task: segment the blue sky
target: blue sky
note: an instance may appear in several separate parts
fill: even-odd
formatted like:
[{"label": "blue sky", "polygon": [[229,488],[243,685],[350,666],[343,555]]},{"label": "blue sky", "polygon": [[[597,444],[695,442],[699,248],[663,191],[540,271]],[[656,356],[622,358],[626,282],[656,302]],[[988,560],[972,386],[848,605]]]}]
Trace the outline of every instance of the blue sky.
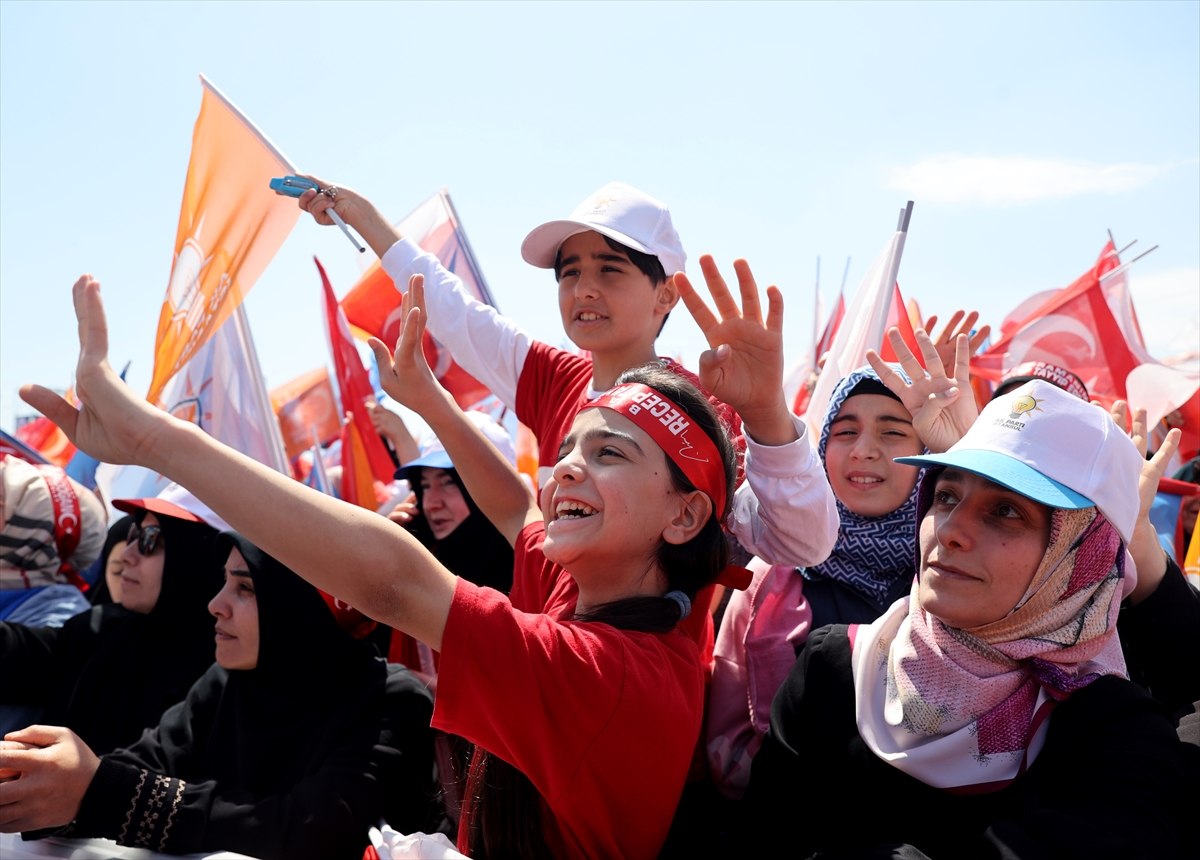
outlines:
[{"label": "blue sky", "polygon": [[[821,259],[821,292],[831,300],[850,257],[849,294],[890,236],[905,200],[916,201],[899,283],[927,314],[975,307],[994,325],[1026,296],[1070,282],[1093,262],[1111,229],[1119,244],[1160,248],[1133,268],[1133,294],[1152,353],[1162,358],[1200,347],[1200,8],[1197,2],[891,3],[34,3],[3,0],[0,11],[0,428],[29,411],[16,395],[22,382],[69,386],[77,350],[68,287],[84,271],[102,280],[112,326],[111,359],[141,391],[149,384],[156,322],[168,279],[183,184],[204,73],[302,169],[365,192],[397,221],[441,186],[449,189],[499,306],[543,340],[562,343],[552,275],[522,263],[518,247],[529,228],[566,214],[593,189],[618,178],[668,201],[696,276],[698,255],[711,252],[725,269],[738,256],[784,291],[789,362],[811,346],[816,260]],[[329,362],[312,255],[325,262],[339,296],[350,288],[364,263],[339,233],[303,218],[246,301],[255,339],[270,387]],[[703,340],[682,307],[667,325],[659,349],[694,366]]]}]

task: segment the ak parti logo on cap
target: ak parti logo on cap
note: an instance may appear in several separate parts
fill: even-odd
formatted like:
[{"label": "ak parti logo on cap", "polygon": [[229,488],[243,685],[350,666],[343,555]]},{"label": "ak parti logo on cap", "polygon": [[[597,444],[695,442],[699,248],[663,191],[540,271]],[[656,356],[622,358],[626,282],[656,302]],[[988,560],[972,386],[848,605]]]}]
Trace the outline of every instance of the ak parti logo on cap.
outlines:
[{"label": "ak parti logo on cap", "polygon": [[1028,394],[1023,394],[1011,399],[1008,417],[997,417],[993,423],[995,425],[1019,431],[1023,430],[1028,422],[1035,412],[1045,412],[1040,406],[1045,400],[1036,398]]}]

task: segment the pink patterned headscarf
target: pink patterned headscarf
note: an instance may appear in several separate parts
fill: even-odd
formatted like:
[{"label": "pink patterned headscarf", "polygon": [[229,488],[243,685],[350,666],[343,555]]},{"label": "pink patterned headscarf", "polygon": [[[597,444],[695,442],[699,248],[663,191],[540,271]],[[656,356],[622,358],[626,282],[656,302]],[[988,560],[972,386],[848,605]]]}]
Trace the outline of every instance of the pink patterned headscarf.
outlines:
[{"label": "pink patterned headscarf", "polygon": [[[1044,742],[1046,719],[1052,706],[1103,675],[1127,676],[1116,628],[1123,582],[1131,566],[1117,530],[1094,507],[1075,510],[1053,509],[1048,548],[1023,597],[1006,617],[973,629],[953,629],[920,607],[916,583],[909,598],[898,602],[873,624],[850,629],[859,734],[876,754],[890,764],[935,787],[986,790],[1002,787],[1030,765]],[[928,509],[927,493],[923,492],[922,512]]]}]

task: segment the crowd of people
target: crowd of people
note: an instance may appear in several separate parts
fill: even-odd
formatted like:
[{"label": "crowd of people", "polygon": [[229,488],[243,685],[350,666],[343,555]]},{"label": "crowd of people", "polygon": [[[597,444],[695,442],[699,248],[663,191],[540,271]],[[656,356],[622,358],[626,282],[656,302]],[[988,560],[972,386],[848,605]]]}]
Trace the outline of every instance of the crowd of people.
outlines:
[{"label": "crowd of people", "polygon": [[[1017,368],[986,404],[976,404],[969,373],[974,315],[955,314],[940,336],[917,330],[918,356],[892,331],[893,363],[868,350],[865,364],[836,383],[823,416],[794,416],[783,393],[783,298],[736,260],[732,289],[712,257],[699,258],[707,298],[684,273],[686,256],[666,205],[635,188],[613,182],[525,238],[523,258],[554,273],[564,330],[579,352],[548,346],[475,297],[359,194],[316,178],[298,204],[324,226],[343,220],[371,246],[402,295],[399,342],[372,341],[384,392],[422,418],[435,438],[421,445],[394,411],[362,403],[396,455],[405,491],[380,513],[356,507],[290,479],[135,397],[110,369],[101,285],[87,274],[73,286],[80,341],[76,407],[42,386],[25,386],[21,396],[59,425],[78,448],[107,463],[144,465],[175,482],[161,497],[112,501],[123,517],[110,526],[94,496],[59,473],[6,459],[0,568],[0,832],[104,839],[174,854],[231,849],[257,858],[407,856],[648,858],[721,854],[917,858],[1190,857],[1200,850],[1190,805],[1199,778],[1200,598],[1150,524],[1150,505],[1180,443],[1175,429],[1149,452],[1145,410],[1097,407],[1071,369],[1039,364]],[[461,409],[434,376],[420,345],[427,329],[537,437],[537,487],[516,471],[512,441],[498,422]],[[659,331],[680,301],[709,342],[694,372],[654,351]],[[84,540],[65,541],[52,507],[72,498],[91,511]]]}]

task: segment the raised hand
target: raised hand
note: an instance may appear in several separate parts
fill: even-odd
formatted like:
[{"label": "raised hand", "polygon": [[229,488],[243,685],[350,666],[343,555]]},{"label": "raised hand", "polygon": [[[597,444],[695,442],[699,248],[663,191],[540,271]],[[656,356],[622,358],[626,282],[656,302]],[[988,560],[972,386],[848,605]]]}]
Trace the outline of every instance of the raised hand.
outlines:
[{"label": "raised hand", "polygon": [[403,501],[395,505],[391,511],[386,515],[388,519],[400,525],[405,526],[412,522],[416,517],[420,516],[420,510],[417,502],[415,493],[410,493]]},{"label": "raised hand", "polygon": [[422,344],[426,318],[422,275],[414,273],[409,280],[408,289],[403,298],[401,310],[401,330],[393,353],[378,338],[369,338],[368,343],[374,353],[380,372],[381,386],[386,393],[398,402],[420,414],[426,415],[430,409],[442,405],[449,395],[435,377],[425,357]]},{"label": "raised hand", "polygon": [[783,393],[783,299],[779,289],[774,285],[767,287],[768,311],[764,322],[757,284],[747,262],[741,259],[733,261],[741,298],[740,309],[710,254],[703,255],[699,262],[718,316],[712,312],[682,271],[674,275],[674,283],[685,305],[703,332],[710,347],[700,355],[700,380],[708,391],[737,411],[748,434],[757,442],[768,445],[783,445],[798,438]]},{"label": "raised hand", "polygon": [[81,404],[78,410],[58,394],[40,385],[24,385],[20,390],[20,397],[59,426],[75,446],[103,462],[118,464],[136,463],[156,469],[155,437],[162,427],[175,420],[137,395],[117,376],[108,363],[108,332],[99,283],[88,273],[76,280],[73,289],[73,300],[78,323],[80,351],[76,372],[75,390]]},{"label": "raised hand", "polygon": [[957,335],[953,377],[948,374],[934,344],[923,328],[914,332],[925,363],[923,368],[901,337],[898,329],[893,327],[886,333],[901,366],[911,381],[907,381],[873,349],[867,350],[866,359],[885,385],[899,397],[912,416],[914,428],[927,448],[934,453],[944,452],[963,436],[978,416],[978,410],[969,383],[969,365],[970,347],[967,335]]},{"label": "raised hand", "polygon": [[[1159,541],[1158,534],[1150,520],[1150,511],[1157,494],[1160,480],[1165,476],[1169,463],[1177,450],[1182,431],[1174,427],[1167,434],[1158,450],[1143,464],[1139,479],[1139,515],[1128,548],[1137,572],[1137,583],[1128,598],[1134,605],[1155,591],[1167,570],[1166,555]],[[1145,408],[1134,409],[1131,421],[1128,404],[1122,400],[1116,400],[1108,412],[1117,426],[1127,433],[1145,459],[1150,431]]]},{"label": "raised hand", "polygon": [[[972,334],[972,330],[978,320],[979,315],[977,311],[972,311],[964,316],[964,311],[960,309],[954,312],[940,333],[931,339],[944,365],[949,366],[955,362],[957,339],[960,334],[969,336],[969,355],[973,355],[987,339],[990,333],[990,325],[985,324]],[[937,315],[931,315],[923,328],[928,332],[933,330],[938,320]]]},{"label": "raised hand", "polygon": [[331,183],[312,175],[297,174],[316,183],[319,188],[306,191],[297,199],[299,207],[312,215],[317,223],[327,226],[336,224],[328,212],[335,211],[345,223],[354,228],[378,256],[382,257],[390,246],[401,238],[401,234],[374,206],[368,199],[352,189]]}]

